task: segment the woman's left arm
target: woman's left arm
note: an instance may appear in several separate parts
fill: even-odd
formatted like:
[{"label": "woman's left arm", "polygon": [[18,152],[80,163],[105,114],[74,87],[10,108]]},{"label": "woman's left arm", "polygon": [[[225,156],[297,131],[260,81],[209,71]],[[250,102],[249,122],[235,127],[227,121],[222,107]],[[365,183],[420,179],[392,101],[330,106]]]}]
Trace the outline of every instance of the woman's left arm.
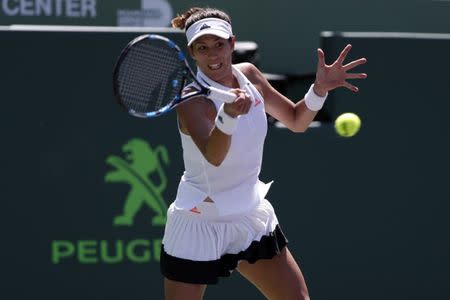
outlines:
[{"label": "woman's left arm", "polygon": [[[255,66],[250,65],[247,70],[249,79],[260,88],[264,96],[266,112],[279,121],[292,131],[297,132],[305,132],[315,117],[318,111],[315,107],[310,107],[305,103],[305,99],[295,103],[283,95],[273,88],[261,72]],[[348,79],[364,79],[368,75],[364,73],[347,73],[352,69],[367,62],[366,58],[361,58],[344,65],[343,63],[351,47],[350,43],[342,51],[334,63],[328,66],[325,62],[323,49],[318,49],[318,62],[317,66],[316,77],[313,88],[313,93],[320,97],[326,96],[329,91],[339,87],[344,87],[354,92],[358,92],[358,88],[346,81]]]}]

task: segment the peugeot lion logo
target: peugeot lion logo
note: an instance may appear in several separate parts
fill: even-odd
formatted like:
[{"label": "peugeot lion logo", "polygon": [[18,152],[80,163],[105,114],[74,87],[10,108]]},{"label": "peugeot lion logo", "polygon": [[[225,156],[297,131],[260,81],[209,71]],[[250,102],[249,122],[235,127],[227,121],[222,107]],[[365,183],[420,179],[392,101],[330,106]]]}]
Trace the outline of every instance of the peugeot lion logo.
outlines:
[{"label": "peugeot lion logo", "polygon": [[[167,205],[162,196],[162,192],[166,189],[167,183],[167,178],[161,164],[169,165],[169,158],[167,149],[163,146],[158,146],[154,149],[145,141],[141,139],[133,139],[124,145],[122,149],[126,157],[124,158],[114,155],[108,156],[105,162],[116,169],[107,173],[104,180],[109,183],[116,183],[120,182],[129,184],[130,188],[124,203],[122,213],[114,218],[113,223],[117,226],[132,226],[134,218],[144,203],[148,205],[155,213],[152,219],[152,225],[160,226],[164,226],[166,222],[166,217]],[[159,185],[156,185],[149,177],[155,175],[159,177]]]}]

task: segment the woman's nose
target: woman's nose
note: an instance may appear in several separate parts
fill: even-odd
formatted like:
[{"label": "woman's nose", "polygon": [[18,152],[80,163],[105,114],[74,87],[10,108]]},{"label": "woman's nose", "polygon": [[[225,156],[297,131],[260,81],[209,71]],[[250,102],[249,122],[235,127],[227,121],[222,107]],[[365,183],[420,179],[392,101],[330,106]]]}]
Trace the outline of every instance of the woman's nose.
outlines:
[{"label": "woman's nose", "polygon": [[209,57],[212,57],[217,56],[217,50],[213,49],[209,49],[207,53],[208,58]]}]

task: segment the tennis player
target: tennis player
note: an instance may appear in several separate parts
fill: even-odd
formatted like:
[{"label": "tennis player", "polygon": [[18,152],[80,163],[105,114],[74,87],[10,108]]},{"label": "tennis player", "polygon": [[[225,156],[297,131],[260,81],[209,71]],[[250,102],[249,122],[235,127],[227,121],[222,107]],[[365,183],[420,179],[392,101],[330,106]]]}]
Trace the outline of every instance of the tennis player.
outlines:
[{"label": "tennis player", "polygon": [[[225,12],[215,9],[194,7],[172,20],[173,27],[186,30],[188,49],[198,68],[197,79],[204,84],[236,93],[236,101],[226,104],[200,96],[177,106],[178,124],[182,143],[185,171],[180,181],[175,201],[169,207],[161,254],[161,271],[165,278],[165,299],[202,299],[207,285],[218,283],[219,278],[229,276],[235,269],[252,283],[269,299],[309,299],[307,285],[300,269],[287,247],[287,242],[272,206],[265,198],[271,183],[266,184],[259,180],[264,142],[267,130],[266,112],[295,132],[304,132],[322,107],[329,91],[338,87],[345,87],[357,93],[358,88],[349,83],[347,79],[367,78],[365,73],[347,73],[351,69],[366,62],[364,58],[342,65],[351,46],[347,45],[332,65],[325,65],[323,50],[318,49],[318,64],[315,82],[310,88],[303,99],[295,103],[275,90],[256,67],[249,63],[232,65],[232,54],[236,40],[233,34],[230,18]],[[192,83],[183,92],[188,93],[199,88]]]}]

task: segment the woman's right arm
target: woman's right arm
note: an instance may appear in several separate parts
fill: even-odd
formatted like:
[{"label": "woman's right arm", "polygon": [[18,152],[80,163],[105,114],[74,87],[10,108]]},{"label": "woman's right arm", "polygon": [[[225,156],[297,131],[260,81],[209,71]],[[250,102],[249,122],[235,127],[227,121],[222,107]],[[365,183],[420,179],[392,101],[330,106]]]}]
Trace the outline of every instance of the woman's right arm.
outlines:
[{"label": "woman's right arm", "polygon": [[[228,152],[231,142],[232,135],[229,135],[223,132],[215,125],[215,121],[217,112],[213,102],[203,97],[198,97],[182,103],[176,107],[181,130],[184,133],[190,135],[196,145],[208,162],[215,166],[219,166],[225,158]],[[224,111],[233,118],[248,112],[252,101],[243,93],[238,90],[230,90],[237,94],[237,99],[232,104],[225,104]]]}]

